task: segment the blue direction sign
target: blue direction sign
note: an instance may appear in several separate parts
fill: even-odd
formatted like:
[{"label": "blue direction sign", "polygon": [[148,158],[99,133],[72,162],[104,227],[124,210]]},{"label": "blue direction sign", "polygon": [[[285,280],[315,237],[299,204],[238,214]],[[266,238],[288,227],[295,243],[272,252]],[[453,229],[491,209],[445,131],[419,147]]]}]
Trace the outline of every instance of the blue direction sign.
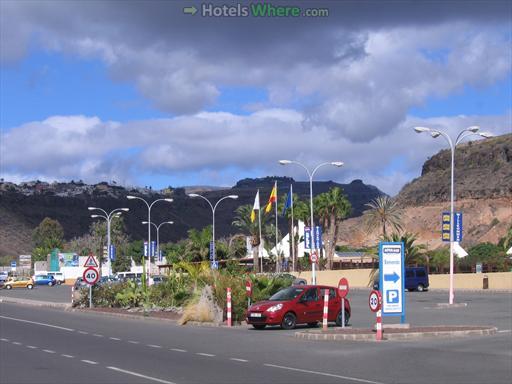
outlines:
[{"label": "blue direction sign", "polygon": [[146,241],[144,241],[144,257],[148,257],[148,242]]},{"label": "blue direction sign", "polygon": [[309,227],[304,227],[304,243],[305,249],[312,249],[311,234],[311,228]]},{"label": "blue direction sign", "polygon": [[451,226],[450,217],[450,212],[443,212],[442,215],[442,232],[441,230],[442,236],[442,241],[445,242],[450,242],[450,224]]},{"label": "blue direction sign", "polygon": [[210,248],[209,246],[210,252],[210,260],[212,261],[214,260],[215,252],[215,245],[214,241],[210,241]]},{"label": "blue direction sign", "polygon": [[116,248],[112,243],[110,246],[109,254],[109,258],[111,261],[115,261],[116,257]]},{"label": "blue direction sign", "polygon": [[379,245],[380,269],[380,286],[382,294],[382,312],[383,316],[387,316],[398,315],[402,317],[402,322],[405,322],[405,316],[404,273],[404,247],[402,242],[381,242]]},{"label": "blue direction sign", "polygon": [[454,215],[454,229],[453,238],[455,242],[460,242],[462,241],[463,227],[463,217],[462,212],[455,212]]},{"label": "blue direction sign", "polygon": [[16,261],[11,261],[11,271],[16,271],[17,264]]},{"label": "blue direction sign", "polygon": [[215,259],[214,261],[211,261],[211,269],[218,269],[218,263]]},{"label": "blue direction sign", "polygon": [[314,231],[314,248],[317,249],[321,249],[322,247],[322,228],[319,226],[315,226]]},{"label": "blue direction sign", "polygon": [[156,241],[151,241],[151,245],[150,249],[151,255],[152,257],[156,256]]}]

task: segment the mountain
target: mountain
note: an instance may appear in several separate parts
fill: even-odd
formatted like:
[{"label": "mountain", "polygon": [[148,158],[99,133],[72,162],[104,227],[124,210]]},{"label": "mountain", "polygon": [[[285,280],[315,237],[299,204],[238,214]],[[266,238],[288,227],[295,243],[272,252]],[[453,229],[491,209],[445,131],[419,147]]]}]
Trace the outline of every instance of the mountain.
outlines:
[{"label": "mountain", "polygon": [[[461,245],[466,248],[478,243],[487,242],[497,243],[512,224],[512,133],[490,139],[467,143],[457,146],[455,153],[455,211],[463,212],[463,238]],[[442,150],[423,164],[421,176],[406,184],[398,194],[397,199],[402,209],[403,227],[409,232],[416,234],[419,242],[431,249],[441,246],[441,212],[450,210],[450,182],[451,150]],[[375,244],[380,234],[376,231],[370,234],[365,232],[362,217],[345,220],[342,236],[343,243],[358,247]]]},{"label": "mountain", "polygon": [[[154,205],[151,211],[151,221],[157,224],[170,220],[174,221],[174,225],[161,226],[160,235],[161,242],[176,241],[186,237],[188,229],[195,228],[200,229],[212,223],[212,212],[207,203],[201,199],[188,197],[186,193],[200,193],[214,203],[224,196],[230,194],[235,194],[239,196],[238,200],[225,199],[217,208],[215,217],[217,238],[235,233],[236,229],[231,224],[234,218],[234,211],[238,206],[248,204],[252,206],[257,189],[260,190],[261,205],[265,204],[275,180],[278,184],[278,197],[288,192],[290,183],[294,185],[294,191],[303,199],[309,199],[309,182],[298,182],[286,177],[267,177],[265,178],[240,180],[234,187],[221,189],[214,187],[167,188],[161,191],[155,191],[145,188],[126,188],[105,182],[91,185],[73,181],[69,183],[50,183],[35,181],[18,185],[8,182],[0,181],[0,256],[30,253],[33,246],[31,240],[32,231],[46,217],[58,220],[63,227],[66,240],[86,233],[92,221],[91,214],[87,207],[99,207],[109,212],[116,208],[127,207],[131,210],[123,215],[127,231],[134,240],[146,238],[147,234],[147,226],[141,224],[148,216],[148,208],[141,200],[127,200],[128,195],[140,196],[150,202],[160,198],[174,198],[173,203],[159,202]],[[340,184],[330,181],[313,183],[314,195],[326,192],[333,187],[341,187],[354,207],[352,216],[360,215],[364,208],[364,204],[383,193],[374,186],[366,185],[360,180],[355,180],[348,184]],[[284,231],[285,222],[281,222]]]}]

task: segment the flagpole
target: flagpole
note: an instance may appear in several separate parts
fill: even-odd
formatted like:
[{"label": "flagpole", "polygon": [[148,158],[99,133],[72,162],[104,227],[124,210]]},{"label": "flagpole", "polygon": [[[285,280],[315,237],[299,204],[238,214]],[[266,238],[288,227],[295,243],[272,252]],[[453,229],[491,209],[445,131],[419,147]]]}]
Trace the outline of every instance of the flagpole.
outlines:
[{"label": "flagpole", "polygon": [[293,199],[293,191],[292,184],[290,185],[291,205],[291,221],[292,227],[291,225],[292,231],[291,229],[292,239],[292,269],[294,273],[296,270],[295,249],[295,241],[294,220]]},{"label": "flagpole", "polygon": [[278,202],[277,191],[277,181],[275,181],[275,185],[274,187],[276,192],[275,211],[275,225],[276,251],[276,272],[279,272],[279,260],[278,241],[278,213],[277,206]]}]

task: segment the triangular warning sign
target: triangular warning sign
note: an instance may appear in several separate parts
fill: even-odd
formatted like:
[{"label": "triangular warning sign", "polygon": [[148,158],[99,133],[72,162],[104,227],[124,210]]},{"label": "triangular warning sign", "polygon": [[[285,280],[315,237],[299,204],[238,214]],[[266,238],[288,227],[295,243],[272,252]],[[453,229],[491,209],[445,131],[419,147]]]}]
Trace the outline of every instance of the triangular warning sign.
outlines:
[{"label": "triangular warning sign", "polygon": [[92,255],[89,255],[84,265],[84,267],[98,267],[98,265],[95,259]]}]

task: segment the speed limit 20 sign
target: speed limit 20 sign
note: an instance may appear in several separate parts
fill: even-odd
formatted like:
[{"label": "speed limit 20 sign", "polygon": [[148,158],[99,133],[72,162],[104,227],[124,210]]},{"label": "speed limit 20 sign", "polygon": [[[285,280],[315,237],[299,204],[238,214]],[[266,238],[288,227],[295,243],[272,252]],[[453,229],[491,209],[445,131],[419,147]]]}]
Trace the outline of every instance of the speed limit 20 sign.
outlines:
[{"label": "speed limit 20 sign", "polygon": [[90,285],[94,285],[98,280],[99,279],[99,275],[98,270],[92,267],[90,267],[86,269],[83,274],[83,279],[86,283]]},{"label": "speed limit 20 sign", "polygon": [[375,290],[374,290],[370,293],[369,300],[369,306],[372,312],[376,312],[380,310],[382,305],[382,297],[379,291]]}]

